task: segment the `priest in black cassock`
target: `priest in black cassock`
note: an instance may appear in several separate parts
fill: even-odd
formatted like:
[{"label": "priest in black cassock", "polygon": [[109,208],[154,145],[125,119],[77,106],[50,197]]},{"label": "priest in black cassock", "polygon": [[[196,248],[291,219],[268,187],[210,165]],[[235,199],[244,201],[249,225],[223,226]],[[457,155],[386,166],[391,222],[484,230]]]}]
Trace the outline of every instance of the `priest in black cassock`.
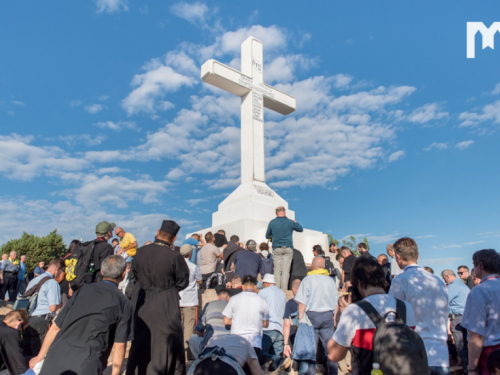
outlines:
[{"label": "priest in black cassock", "polygon": [[186,373],[185,358],[183,342],[183,332],[179,304],[179,292],[187,287],[189,283],[189,269],[180,253],[172,250],[180,226],[173,221],[164,220],[153,244],[139,248],[132,262],[132,271],[137,281],[135,295],[133,299],[135,309],[134,330],[134,336],[127,365],[127,375],[182,375]]}]

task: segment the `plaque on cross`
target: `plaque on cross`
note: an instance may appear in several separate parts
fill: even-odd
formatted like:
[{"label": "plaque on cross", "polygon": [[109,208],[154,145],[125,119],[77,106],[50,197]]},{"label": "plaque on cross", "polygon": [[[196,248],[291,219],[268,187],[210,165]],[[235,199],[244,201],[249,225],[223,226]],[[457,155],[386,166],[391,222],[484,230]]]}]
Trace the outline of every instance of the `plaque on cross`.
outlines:
[{"label": "plaque on cross", "polygon": [[268,108],[284,115],[292,113],[296,108],[296,102],[295,98],[271,86],[264,83],[263,74],[263,50],[262,43],[254,37],[249,37],[241,45],[241,72],[212,59],[205,62],[201,69],[201,78],[205,82],[241,97],[241,184],[252,181],[265,182],[264,145],[264,107]]}]

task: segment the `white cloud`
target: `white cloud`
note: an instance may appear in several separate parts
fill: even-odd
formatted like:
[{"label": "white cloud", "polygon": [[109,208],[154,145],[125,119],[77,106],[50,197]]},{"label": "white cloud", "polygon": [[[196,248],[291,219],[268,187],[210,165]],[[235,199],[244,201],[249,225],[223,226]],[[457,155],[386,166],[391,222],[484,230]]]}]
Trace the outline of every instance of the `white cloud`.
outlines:
[{"label": "white cloud", "polygon": [[438,237],[435,235],[422,235],[420,236],[413,237],[416,239],[420,239],[431,238]]},{"label": "white cloud", "polygon": [[105,101],[109,99],[109,96],[107,95],[102,95],[97,98],[101,101]]},{"label": "white cloud", "polygon": [[440,150],[444,150],[448,148],[448,144],[446,143],[439,143],[435,142],[430,145],[424,148],[424,151],[430,151],[435,149]]},{"label": "white cloud", "polygon": [[462,120],[460,127],[469,127],[476,126],[482,123],[487,121],[491,121],[496,124],[500,123],[500,99],[490,104],[484,106],[481,110],[474,112],[463,112],[459,115],[459,119]]},{"label": "white cloud", "polygon": [[85,110],[90,113],[93,114],[95,114],[101,111],[104,107],[102,104],[93,104],[91,105],[85,106]]},{"label": "white cloud", "polygon": [[397,239],[401,237],[401,235],[397,232],[394,233],[385,235],[376,236],[376,235],[359,236],[355,238],[360,238],[367,237],[369,243],[380,244],[388,244],[393,242]]},{"label": "white cloud", "polygon": [[25,103],[21,101],[17,101],[13,100],[12,102],[14,105],[21,106],[25,106]]},{"label": "white cloud", "polygon": [[84,143],[88,146],[94,146],[102,144],[107,138],[107,136],[99,134],[98,135],[82,134],[74,135],[59,136],[59,140],[64,142],[71,147],[79,143]]},{"label": "white cloud", "polygon": [[204,27],[206,26],[206,19],[209,8],[205,4],[198,2],[192,3],[180,2],[173,5],[170,9],[172,13],[176,16],[184,19],[193,24],[197,26]]},{"label": "white cloud", "polygon": [[465,141],[457,143],[457,144],[454,146],[460,150],[464,150],[470,147],[475,142],[472,140],[467,140],[469,141]]},{"label": "white cloud", "polygon": [[76,107],[81,105],[82,103],[82,101],[78,100],[73,100],[69,102],[69,105],[72,107]]},{"label": "white cloud", "polygon": [[401,151],[397,151],[391,154],[388,159],[389,162],[393,162],[398,160],[405,156],[405,151],[399,150]]},{"label": "white cloud", "polygon": [[168,92],[173,92],[184,86],[191,86],[198,82],[194,78],[178,73],[170,67],[160,64],[153,67],[145,73],[141,74],[135,75],[132,81],[131,85],[136,87],[122,102],[122,107],[126,110],[129,115],[143,111],[147,113],[153,113],[157,110],[162,110],[173,107],[165,104],[169,103],[161,100]]},{"label": "white cloud", "polygon": [[157,203],[161,195],[167,192],[166,186],[170,183],[163,181],[153,181],[150,176],[146,175],[134,180],[123,176],[105,176],[86,175],[81,181],[81,185],[75,189],[68,190],[65,194],[74,196],[76,202],[85,207],[90,208],[96,207],[103,204],[116,206],[118,208],[127,208],[130,201],[139,201],[145,204]]},{"label": "white cloud", "polygon": [[96,4],[97,8],[96,12],[99,13],[105,12],[109,13],[113,13],[121,11],[127,11],[128,9],[128,1],[126,0],[94,0],[95,4]]},{"label": "white cloud", "polygon": [[89,163],[85,160],[71,157],[64,151],[58,147],[52,146],[40,147],[29,144],[35,139],[30,136],[24,137],[14,134],[9,136],[0,136],[0,171],[7,179],[24,180],[31,180],[37,176],[46,175],[53,176],[62,174],[68,172],[78,172],[88,167]]},{"label": "white cloud", "polygon": [[124,172],[125,170],[122,169],[118,167],[109,167],[105,168],[102,168],[98,169],[97,173],[100,174],[115,174]]},{"label": "white cloud", "polygon": [[91,240],[95,238],[95,225],[104,220],[115,223],[134,234],[140,245],[148,240],[153,240],[163,220],[168,219],[175,220],[181,227],[181,231],[178,236],[180,240],[196,222],[177,216],[168,216],[163,213],[150,212],[146,213],[128,212],[122,214],[110,213],[109,207],[96,206],[89,210],[82,206],[66,200],[57,200],[50,202],[46,200],[28,200],[22,196],[14,199],[6,199],[0,198],[0,226],[2,230],[0,234],[0,244],[14,238],[18,238],[22,235],[23,231],[40,236],[44,236],[55,229],[62,235],[66,244],[75,239]]},{"label": "white cloud", "polygon": [[116,122],[110,121],[106,121],[104,122],[99,122],[92,124],[95,126],[102,128],[107,128],[114,131],[120,131],[124,129],[129,129],[133,130],[140,131],[140,129],[134,121],[120,121]]},{"label": "white cloud", "polygon": [[492,90],[491,94],[494,95],[496,95],[500,93],[500,83],[499,83],[495,86],[494,90]]},{"label": "white cloud", "polygon": [[415,109],[408,115],[407,120],[410,122],[424,124],[434,120],[437,120],[449,117],[449,113],[441,110],[441,106],[437,103],[428,103],[421,107]]}]

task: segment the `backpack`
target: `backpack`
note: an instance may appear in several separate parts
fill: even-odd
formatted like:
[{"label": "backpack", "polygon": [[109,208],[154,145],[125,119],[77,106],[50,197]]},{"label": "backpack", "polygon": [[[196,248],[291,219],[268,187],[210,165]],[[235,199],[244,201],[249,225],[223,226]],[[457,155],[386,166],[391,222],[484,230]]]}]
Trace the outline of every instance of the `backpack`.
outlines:
[{"label": "backpack", "polygon": [[429,369],[426,351],[423,340],[416,332],[406,325],[406,304],[402,301],[396,298],[396,320],[393,322],[386,322],[387,315],[395,312],[389,312],[382,317],[378,312],[368,301],[364,300],[356,303],[368,316],[376,326],[376,330],[373,339],[373,347],[372,351],[373,357],[372,363],[379,363],[381,369],[384,375],[396,375],[400,374],[411,375],[429,374]]},{"label": "backpack", "polygon": [[51,276],[47,276],[42,278],[39,282],[28,290],[22,295],[17,298],[15,304],[14,302],[13,310],[21,309],[25,309],[28,313],[29,316],[31,316],[35,310],[37,306],[38,293],[45,282],[51,280]]},{"label": "backpack", "polygon": [[66,270],[66,279],[70,284],[71,288],[75,291],[85,284],[92,283],[94,280],[95,273],[94,262],[94,251],[97,240],[92,240],[77,245],[77,247],[73,250],[72,255],[65,260]]}]

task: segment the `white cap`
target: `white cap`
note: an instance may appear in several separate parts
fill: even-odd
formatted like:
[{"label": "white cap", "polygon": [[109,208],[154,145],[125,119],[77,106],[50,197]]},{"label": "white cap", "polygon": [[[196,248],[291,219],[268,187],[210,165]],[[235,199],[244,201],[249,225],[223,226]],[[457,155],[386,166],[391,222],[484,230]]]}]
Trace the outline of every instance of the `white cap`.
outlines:
[{"label": "white cap", "polygon": [[276,284],[275,278],[276,277],[272,274],[266,273],[268,274],[265,274],[263,279],[262,281],[263,283],[267,283]]}]

